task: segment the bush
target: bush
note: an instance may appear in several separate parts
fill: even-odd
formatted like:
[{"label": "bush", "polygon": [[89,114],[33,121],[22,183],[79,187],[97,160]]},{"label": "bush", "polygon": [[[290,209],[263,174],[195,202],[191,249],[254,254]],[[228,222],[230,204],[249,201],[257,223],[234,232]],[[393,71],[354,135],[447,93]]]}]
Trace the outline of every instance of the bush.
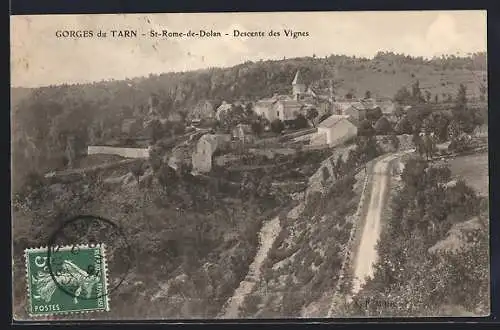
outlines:
[{"label": "bush", "polygon": [[387,118],[382,116],[377,121],[374,127],[375,132],[380,135],[385,135],[391,133],[392,133],[393,129],[391,124]]},{"label": "bush", "polygon": [[271,122],[271,129],[274,133],[278,134],[282,133],[282,132],[284,129],[285,128],[283,123],[281,120],[277,119]]}]

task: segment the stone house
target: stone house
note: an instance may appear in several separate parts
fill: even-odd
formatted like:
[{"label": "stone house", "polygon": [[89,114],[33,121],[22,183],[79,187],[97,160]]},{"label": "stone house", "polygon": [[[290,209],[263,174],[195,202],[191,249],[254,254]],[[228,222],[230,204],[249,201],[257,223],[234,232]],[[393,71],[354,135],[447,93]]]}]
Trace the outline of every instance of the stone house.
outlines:
[{"label": "stone house", "polygon": [[255,139],[254,138],[253,132],[251,126],[246,124],[238,124],[232,131],[232,136],[234,139],[239,140],[245,142],[251,142]]},{"label": "stone house", "polygon": [[229,143],[231,140],[231,136],[223,134],[206,134],[201,136],[197,143],[194,151],[192,154],[192,165],[194,173],[206,173],[211,171],[212,167],[213,153],[225,143]]},{"label": "stone house", "polygon": [[305,115],[304,111],[305,109],[305,105],[297,100],[291,99],[285,100],[280,100],[276,102],[273,109],[276,113],[276,117],[282,121],[288,121],[293,120],[298,117],[296,116],[301,113]]},{"label": "stone house", "polygon": [[323,121],[317,126],[318,130],[316,134],[321,137],[323,141],[331,147],[339,145],[357,136],[358,128],[348,116],[344,115],[332,115]]},{"label": "stone house", "polygon": [[345,101],[337,101],[333,102],[332,106],[333,110],[333,114],[342,115],[344,115],[346,110],[350,108],[351,107],[353,103],[358,102],[356,101],[351,100],[347,100]]}]

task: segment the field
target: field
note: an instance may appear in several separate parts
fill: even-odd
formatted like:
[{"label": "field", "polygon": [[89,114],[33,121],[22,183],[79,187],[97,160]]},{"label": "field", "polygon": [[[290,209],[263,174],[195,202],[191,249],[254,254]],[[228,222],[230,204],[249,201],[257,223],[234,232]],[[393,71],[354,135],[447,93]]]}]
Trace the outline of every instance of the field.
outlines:
[{"label": "field", "polygon": [[488,196],[489,187],[488,166],[488,153],[482,153],[473,155],[461,156],[449,161],[451,171],[453,176],[457,176],[461,177],[481,195]]}]

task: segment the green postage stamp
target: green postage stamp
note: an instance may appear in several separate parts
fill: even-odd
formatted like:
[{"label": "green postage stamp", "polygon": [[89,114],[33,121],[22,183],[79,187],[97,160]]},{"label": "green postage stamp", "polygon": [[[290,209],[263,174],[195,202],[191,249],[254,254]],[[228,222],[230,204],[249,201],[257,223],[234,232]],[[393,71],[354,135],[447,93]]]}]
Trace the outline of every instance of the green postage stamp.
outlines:
[{"label": "green postage stamp", "polygon": [[105,255],[105,248],[102,243],[95,246],[81,245],[47,248],[26,249],[25,253],[28,290],[28,299],[29,303],[28,310],[30,316],[41,316],[59,314],[88,312],[95,311],[109,311],[109,302],[107,288],[107,267]]}]

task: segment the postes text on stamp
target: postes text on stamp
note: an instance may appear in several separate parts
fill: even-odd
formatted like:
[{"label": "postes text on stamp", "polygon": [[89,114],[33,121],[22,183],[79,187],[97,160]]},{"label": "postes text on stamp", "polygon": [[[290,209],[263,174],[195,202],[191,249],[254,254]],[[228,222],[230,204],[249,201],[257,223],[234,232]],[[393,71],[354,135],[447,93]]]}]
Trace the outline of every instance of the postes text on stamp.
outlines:
[{"label": "postes text on stamp", "polygon": [[31,316],[36,316],[97,311],[109,311],[109,301],[107,293],[107,268],[104,244],[99,244],[94,246],[86,245],[63,246],[52,249],[44,248],[27,249],[25,252],[29,302],[28,311]]}]

